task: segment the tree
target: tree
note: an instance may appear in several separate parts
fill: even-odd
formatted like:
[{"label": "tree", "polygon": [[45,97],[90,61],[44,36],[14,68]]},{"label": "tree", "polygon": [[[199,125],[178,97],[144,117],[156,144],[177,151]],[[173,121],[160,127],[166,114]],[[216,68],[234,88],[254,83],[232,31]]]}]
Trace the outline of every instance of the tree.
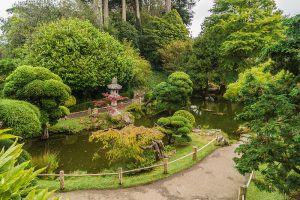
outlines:
[{"label": "tree", "polygon": [[[146,148],[142,148],[151,145],[153,141],[160,140],[162,139],[163,135],[160,131],[154,128],[136,127],[130,125],[120,130],[112,129],[105,132],[101,131],[95,133],[90,137],[90,141],[94,141],[103,143],[100,150],[106,150],[107,159],[112,163],[116,162],[120,163],[133,163],[134,166],[130,165],[125,168],[128,168],[152,165],[155,161],[155,151],[146,151]],[[97,157],[102,156],[96,153]]]},{"label": "tree", "polygon": [[[0,174],[1,180],[0,187],[1,185],[0,195],[2,200],[18,199],[33,200],[41,200],[50,198],[53,195],[54,191],[48,192],[48,189],[37,189],[34,183],[34,179],[38,176],[37,175],[43,171],[43,169],[36,170],[32,167],[28,167],[30,163],[30,161],[19,163],[17,161],[22,152],[22,145],[15,143],[9,147],[5,152],[3,148],[0,152]],[[0,139],[4,134],[0,130]],[[56,200],[61,199],[58,197],[53,198]]]},{"label": "tree", "polygon": [[29,101],[31,103],[35,105],[40,109],[41,113],[41,120],[44,131],[44,138],[49,138],[48,132],[47,123],[53,124],[57,122],[58,119],[66,115],[64,111],[69,109],[62,107],[71,94],[71,90],[68,86],[64,84],[61,78],[47,69],[42,67],[20,66],[6,79],[3,91],[4,96],[9,98]]},{"label": "tree", "polygon": [[300,72],[300,19],[300,15],[296,15],[295,17],[289,18],[284,21],[284,23],[287,27],[286,33],[287,37],[284,39],[268,48],[265,53],[264,56],[266,59],[270,58],[275,61],[274,72],[277,72],[283,69],[288,71],[292,73],[297,76]]},{"label": "tree", "polygon": [[96,25],[97,23],[99,27],[103,27],[103,7],[102,2],[103,4],[102,0],[93,0],[93,5],[94,11],[96,15]]},{"label": "tree", "polygon": [[13,7],[9,9],[9,13],[12,15],[7,18],[9,19],[3,21],[1,28],[7,45],[6,47],[7,53],[6,51],[7,56],[14,57],[23,57],[22,47],[26,41],[40,24],[49,22],[57,20],[63,17],[66,18],[77,18],[89,20],[90,22],[94,23],[96,20],[95,16],[90,6],[79,1],[67,0],[57,0],[53,1],[49,0],[24,0],[26,1],[21,1],[13,5]]},{"label": "tree", "polygon": [[7,128],[12,128],[14,134],[25,138],[39,136],[41,132],[41,126],[40,117],[41,117],[39,109],[35,106],[27,102],[23,101],[14,100],[6,99],[0,99],[0,121],[1,123],[0,128],[6,127]]},{"label": "tree", "polygon": [[113,77],[117,77],[121,84],[125,85],[130,83],[133,78],[133,67],[139,67],[134,65],[132,57],[126,54],[126,50],[123,45],[111,36],[106,33],[98,31],[91,23],[77,19],[61,20],[40,26],[32,36],[32,40],[28,41],[26,50],[27,54],[26,58],[28,63],[34,66],[38,66],[45,67],[49,69],[60,76],[64,82],[71,87],[74,94],[83,98],[90,97],[101,89],[104,89],[108,83],[110,83]]},{"label": "tree", "polygon": [[181,17],[185,25],[191,25],[192,20],[193,18],[193,14],[192,7],[195,6],[196,2],[195,0],[172,0],[172,9],[176,9],[177,11]]},{"label": "tree", "polygon": [[180,112],[176,112],[178,113],[170,117],[164,117],[160,118],[157,122],[158,125],[162,127],[161,131],[165,134],[166,134],[169,144],[173,143],[174,138],[173,136],[175,135],[180,136],[183,141],[186,142],[191,142],[191,138],[187,135],[192,132],[193,125],[191,122],[196,119],[192,119],[192,114],[187,111],[186,110],[183,115],[183,111]]},{"label": "tree", "polygon": [[186,73],[182,72],[175,72],[170,75],[169,76],[167,81],[166,82],[162,82],[159,84],[154,88],[152,96],[152,100],[156,100],[157,102],[156,103],[164,106],[164,110],[166,110],[170,112],[177,110],[188,105],[189,101],[191,95],[193,90],[192,88],[193,84],[189,77]]},{"label": "tree", "polygon": [[[254,1],[242,0],[238,1],[232,0],[216,0],[212,9],[211,10],[212,14],[206,18],[203,24],[202,32],[199,37],[203,37],[203,41],[202,44],[208,43],[210,46],[208,50],[209,54],[207,57],[209,59],[200,58],[199,66],[202,61],[206,69],[208,64],[212,63],[212,67],[218,74],[219,78],[218,82],[221,84],[226,84],[235,81],[240,72],[255,65],[263,50],[268,47],[276,43],[284,37],[284,27],[281,22],[283,18],[281,12],[277,10],[274,0],[252,0]],[[206,44],[201,51],[199,55],[206,55]],[[204,67],[199,67],[199,71],[205,71]]]},{"label": "tree", "polygon": [[197,91],[207,91],[208,87],[209,81],[220,83],[223,76],[221,73],[218,73],[218,61],[217,63],[218,58],[215,52],[214,44],[213,40],[206,38],[211,36],[203,35],[194,40],[194,41],[191,53],[187,54],[185,60],[187,60],[186,64],[185,64],[183,69],[191,78],[194,84],[193,89]]},{"label": "tree", "polygon": [[173,72],[181,70],[185,70],[185,64],[187,59],[186,59],[189,54],[192,50],[192,41],[190,40],[180,41],[182,40],[174,40],[160,49],[158,49],[158,51],[162,60],[163,65],[163,69],[168,72]]},{"label": "tree", "polygon": [[300,85],[299,80],[289,73],[283,71],[273,77],[268,71],[258,71],[256,69],[251,71],[256,73],[255,74],[247,72],[243,75],[242,74],[236,84],[229,85],[229,90],[234,91],[227,94],[227,98],[233,99],[244,103],[245,107],[242,113],[238,115],[238,119],[243,120],[245,124],[254,134],[247,143],[240,145],[236,151],[242,156],[235,159],[236,166],[240,173],[244,174],[252,171],[260,170],[264,179],[256,182],[260,188],[267,190],[277,189],[284,193],[288,194],[300,187],[300,159],[298,155],[300,148],[300,116],[299,112],[300,98]]},{"label": "tree", "polygon": [[141,51],[144,56],[157,68],[161,66],[161,61],[158,50],[168,44],[174,40],[187,40],[188,36],[188,32],[180,17],[180,16],[176,10],[172,10],[172,11],[162,17],[163,18],[149,16],[149,20],[144,23],[143,28],[143,33],[141,37]]}]

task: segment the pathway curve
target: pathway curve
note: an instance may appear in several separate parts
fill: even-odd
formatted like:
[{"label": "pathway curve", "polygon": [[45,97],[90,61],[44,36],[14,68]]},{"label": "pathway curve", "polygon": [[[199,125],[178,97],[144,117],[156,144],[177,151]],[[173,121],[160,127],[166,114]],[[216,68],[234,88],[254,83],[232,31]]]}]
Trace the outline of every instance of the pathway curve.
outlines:
[{"label": "pathway curve", "polygon": [[63,193],[61,196],[68,197],[72,200],[233,200],[237,199],[239,186],[246,182],[246,178],[240,175],[234,167],[234,163],[232,159],[235,155],[234,150],[238,145],[231,145],[231,146],[220,148],[218,149],[208,156],[198,164],[187,170],[185,170],[172,176],[157,182],[147,185],[124,189],[112,190],[86,190]]}]

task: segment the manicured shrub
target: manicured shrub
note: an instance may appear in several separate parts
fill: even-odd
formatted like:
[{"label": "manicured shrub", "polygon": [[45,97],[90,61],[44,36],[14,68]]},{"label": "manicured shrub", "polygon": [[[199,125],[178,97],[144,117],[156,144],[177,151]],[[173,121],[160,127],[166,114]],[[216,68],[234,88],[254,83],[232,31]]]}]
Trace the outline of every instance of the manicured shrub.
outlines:
[{"label": "manicured shrub", "polygon": [[3,123],[4,127],[7,127],[12,128],[12,133],[19,136],[26,138],[30,137],[39,136],[41,133],[41,128],[40,113],[39,109],[35,106],[27,102],[23,101],[14,100],[6,99],[0,99],[0,119]]},{"label": "manicured shrub", "polygon": [[60,109],[60,106],[63,106],[71,94],[71,90],[68,86],[64,84],[59,76],[51,72],[49,69],[41,67],[24,66],[20,66],[6,79],[3,91],[4,96],[9,98],[29,101],[31,103],[35,105],[40,108],[41,114],[41,121],[44,128],[46,131],[46,124],[48,123],[53,124],[57,122],[57,120],[65,115],[67,111],[66,109]]},{"label": "manicured shrub", "polygon": [[70,113],[69,109],[67,107],[63,106],[59,106],[59,108],[64,116],[71,114]]},{"label": "manicured shrub", "polygon": [[76,103],[77,101],[75,96],[71,95],[69,97],[65,102],[64,106],[68,107],[68,108],[72,106],[76,105]]},{"label": "manicured shrub", "polygon": [[49,69],[60,76],[64,82],[71,87],[75,94],[82,96],[90,96],[101,88],[105,88],[108,83],[110,83],[113,77],[117,77],[120,83],[124,85],[131,82],[133,75],[133,63],[132,58],[126,55],[126,50],[123,45],[107,33],[100,31],[87,21],[82,21],[78,19],[62,19],[57,21],[42,25],[32,34],[32,39],[27,41],[27,54],[26,59],[28,63],[34,66],[38,66],[45,67]]},{"label": "manicured shrub", "polygon": [[194,118],[193,114],[188,111],[184,110],[179,110],[175,112],[174,115],[175,116],[180,116],[184,117],[189,120],[190,124],[194,126],[196,121],[195,120],[195,116]]},{"label": "manicured shrub", "polygon": [[189,100],[192,93],[193,88],[193,84],[189,77],[190,76],[183,72],[174,72],[169,76],[167,81],[166,82],[162,82],[155,87],[153,91],[153,93],[151,99],[154,100],[158,101],[157,105],[164,105],[166,110],[170,112],[177,110],[188,105],[189,104]]},{"label": "manicured shrub", "polygon": [[173,139],[174,139],[173,135],[178,136],[174,138],[177,138],[180,136],[180,141],[189,142],[191,141],[191,138],[187,135],[192,132],[193,125],[191,123],[190,119],[187,118],[183,116],[176,115],[174,114],[173,116],[160,118],[157,122],[158,125],[161,126],[162,129],[161,130],[167,137],[169,143],[172,143]]}]

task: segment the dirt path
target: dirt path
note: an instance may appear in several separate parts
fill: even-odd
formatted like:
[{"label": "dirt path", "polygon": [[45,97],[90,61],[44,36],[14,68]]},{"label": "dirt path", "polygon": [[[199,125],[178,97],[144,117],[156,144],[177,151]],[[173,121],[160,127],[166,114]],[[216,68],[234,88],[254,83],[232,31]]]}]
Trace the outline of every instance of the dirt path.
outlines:
[{"label": "dirt path", "polygon": [[238,145],[232,145],[232,146],[221,148],[217,150],[207,157],[201,162],[195,166],[189,169],[172,176],[163,180],[147,185],[125,189],[111,190],[90,190],[69,192],[61,195],[65,197],[68,197],[72,200],[233,200],[237,199],[239,185],[246,183],[246,178],[240,175],[234,168],[234,163],[232,159],[235,155],[234,150]]}]

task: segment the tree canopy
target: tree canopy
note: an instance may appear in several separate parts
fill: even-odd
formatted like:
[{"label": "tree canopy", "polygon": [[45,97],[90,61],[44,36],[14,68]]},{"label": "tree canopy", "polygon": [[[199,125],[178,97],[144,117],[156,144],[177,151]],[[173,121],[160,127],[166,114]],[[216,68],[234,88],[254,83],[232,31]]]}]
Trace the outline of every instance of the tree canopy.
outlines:
[{"label": "tree canopy", "polygon": [[149,59],[150,62],[155,66],[160,67],[161,65],[160,56],[158,50],[174,40],[188,40],[188,32],[180,16],[176,10],[172,10],[172,11],[164,15],[162,18],[149,16],[147,20],[143,26],[143,33],[141,36],[141,51],[144,56]]},{"label": "tree canopy", "polygon": [[87,21],[82,21],[78,19],[63,19],[61,20],[42,25],[33,33],[32,38],[27,44],[27,54],[26,58],[28,63],[34,66],[39,66],[48,68],[53,72],[59,75],[66,84],[70,86],[75,94],[91,95],[94,92],[104,87],[111,82],[113,77],[117,77],[120,84],[126,84],[131,82],[133,78],[133,66],[134,68],[133,58],[126,54],[126,50],[123,45],[108,34],[100,31]]},{"label": "tree canopy", "polygon": [[45,68],[41,67],[24,66],[20,66],[10,75],[6,79],[3,91],[5,97],[14,99],[25,100],[35,105],[40,109],[41,113],[41,118],[42,124],[50,123],[54,123],[61,117],[65,116],[64,109],[59,106],[63,106],[71,94],[71,90],[68,86],[64,84],[60,77],[49,70]]},{"label": "tree canopy", "polygon": [[193,82],[192,82],[187,74],[183,72],[175,72],[170,75],[169,76],[166,82],[162,82],[155,87],[153,91],[152,98],[152,100],[156,100],[157,105],[158,104],[163,105],[164,109],[165,110],[170,112],[175,111],[179,109],[188,105],[190,100],[190,96],[191,96],[193,90],[192,85],[193,87]]}]

